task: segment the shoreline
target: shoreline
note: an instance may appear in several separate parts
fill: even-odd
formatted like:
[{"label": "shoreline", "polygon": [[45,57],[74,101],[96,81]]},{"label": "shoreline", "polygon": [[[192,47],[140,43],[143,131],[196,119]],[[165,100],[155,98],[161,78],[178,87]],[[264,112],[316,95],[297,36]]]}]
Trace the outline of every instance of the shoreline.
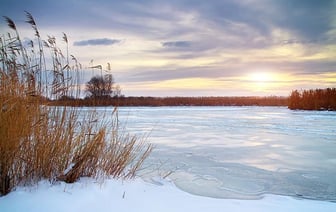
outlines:
[{"label": "shoreline", "polygon": [[79,107],[84,106],[111,106],[122,107],[126,106],[131,107],[147,106],[151,107],[166,106],[288,106],[288,98],[286,97],[271,96],[267,97],[259,97],[248,96],[244,97],[119,97],[93,98],[78,99],[67,97],[62,98],[58,100],[46,100],[46,104],[57,106],[75,106]]}]

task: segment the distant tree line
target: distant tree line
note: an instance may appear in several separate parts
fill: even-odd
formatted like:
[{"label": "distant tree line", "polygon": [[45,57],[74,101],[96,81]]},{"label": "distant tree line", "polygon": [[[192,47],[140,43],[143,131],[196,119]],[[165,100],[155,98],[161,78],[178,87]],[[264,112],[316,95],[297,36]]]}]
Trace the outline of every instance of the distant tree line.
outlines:
[{"label": "distant tree line", "polygon": [[336,88],[325,88],[327,89],[303,90],[300,91],[296,90],[292,91],[290,96],[288,100],[288,105],[289,109],[296,110],[296,109],[307,110],[331,110],[335,111],[336,109]]},{"label": "distant tree line", "polygon": [[268,97],[137,97],[111,96],[109,97],[99,98],[95,98],[87,97],[83,99],[61,99],[50,102],[55,105],[84,106],[287,106],[288,104],[287,97],[270,96]]}]

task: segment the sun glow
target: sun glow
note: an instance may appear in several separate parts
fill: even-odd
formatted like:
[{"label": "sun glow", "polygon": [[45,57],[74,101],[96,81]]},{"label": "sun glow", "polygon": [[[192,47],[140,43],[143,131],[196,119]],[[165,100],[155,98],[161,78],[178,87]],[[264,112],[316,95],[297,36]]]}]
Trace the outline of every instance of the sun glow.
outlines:
[{"label": "sun glow", "polygon": [[256,72],[254,73],[253,73],[248,76],[250,81],[255,82],[270,82],[274,80],[274,75],[270,74],[272,73],[262,72]]},{"label": "sun glow", "polygon": [[275,75],[274,73],[266,72],[254,72],[247,75],[246,80],[248,84],[248,86],[251,90],[261,92],[266,92],[270,89],[273,89],[278,86],[279,79],[281,81],[280,77]]}]

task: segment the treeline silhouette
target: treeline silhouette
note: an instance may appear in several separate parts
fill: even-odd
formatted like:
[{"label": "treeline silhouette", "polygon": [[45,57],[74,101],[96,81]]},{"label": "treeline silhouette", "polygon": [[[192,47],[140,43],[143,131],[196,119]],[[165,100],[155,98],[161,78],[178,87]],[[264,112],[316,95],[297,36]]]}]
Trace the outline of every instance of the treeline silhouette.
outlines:
[{"label": "treeline silhouette", "polygon": [[66,97],[61,98],[58,100],[50,100],[48,104],[54,105],[61,106],[288,106],[288,98],[286,97],[273,96],[263,97],[126,97],[120,96],[122,97],[108,97],[92,98],[88,97],[83,99],[78,99]]},{"label": "treeline silhouette", "polygon": [[329,110],[336,111],[336,88],[328,88],[324,89],[320,89],[302,90],[300,91],[296,90],[292,91],[290,96],[288,99],[288,105],[289,109],[296,110],[298,109],[303,110]]}]

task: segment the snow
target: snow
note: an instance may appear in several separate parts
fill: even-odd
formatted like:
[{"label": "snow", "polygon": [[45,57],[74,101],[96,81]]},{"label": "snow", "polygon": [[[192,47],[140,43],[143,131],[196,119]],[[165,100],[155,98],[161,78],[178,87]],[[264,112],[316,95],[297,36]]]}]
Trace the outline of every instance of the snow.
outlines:
[{"label": "snow", "polygon": [[298,211],[312,212],[321,211],[327,212],[336,211],[336,204],[331,202],[296,199],[284,196],[266,195],[260,200],[219,199],[192,195],[178,189],[171,181],[158,178],[153,180],[157,183],[152,183],[146,182],[139,178],[134,180],[125,181],[108,179],[103,182],[98,183],[91,179],[83,178],[80,181],[73,184],[59,183],[52,185],[46,181],[42,181],[37,185],[33,187],[20,187],[9,194],[0,198],[0,212],[30,211],[69,212],[81,211],[79,212],[108,211],[129,212],[133,211],[140,212],[175,212],[184,211],[202,212],[221,211],[240,212],[244,211],[255,212],[270,211],[274,212],[281,211],[291,212]]},{"label": "snow", "polygon": [[[138,173],[139,177],[133,181],[107,180],[103,183],[84,178],[74,184],[58,183],[52,185],[44,180],[34,187],[20,187],[6,196],[0,197],[0,212],[13,211],[144,211],[167,211],[171,212],[186,211],[287,211],[336,211],[336,153],[336,112],[324,111],[291,111],[283,107],[145,107],[143,108],[119,108],[119,119],[129,133],[142,135],[148,133],[147,141],[154,144],[155,148],[145,164],[145,169]],[[112,113],[113,107],[95,108],[100,113]],[[84,113],[93,108],[83,108]],[[168,175],[168,180],[161,177]]]}]

